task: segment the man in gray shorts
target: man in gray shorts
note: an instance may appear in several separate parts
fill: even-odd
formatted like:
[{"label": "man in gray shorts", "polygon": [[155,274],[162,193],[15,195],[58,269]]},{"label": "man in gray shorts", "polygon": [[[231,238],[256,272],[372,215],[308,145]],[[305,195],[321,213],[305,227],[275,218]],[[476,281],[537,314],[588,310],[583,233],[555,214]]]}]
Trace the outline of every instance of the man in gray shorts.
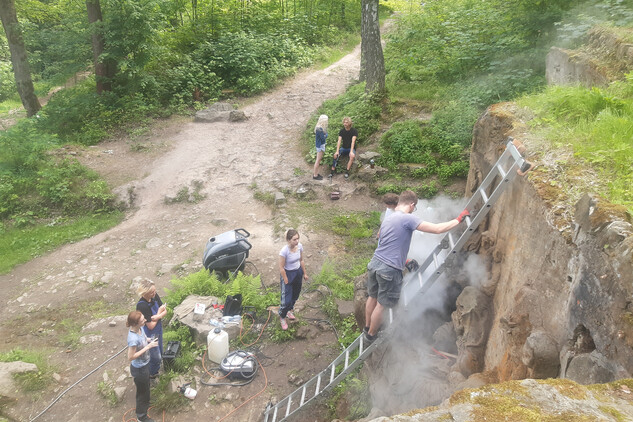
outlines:
[{"label": "man in gray shorts", "polygon": [[373,257],[368,266],[368,273],[367,288],[369,297],[366,303],[366,319],[364,331],[365,339],[369,342],[374,341],[382,321],[382,316],[385,308],[392,308],[398,303],[402,286],[403,271],[410,246],[412,235],[415,230],[436,234],[445,233],[460,224],[464,217],[470,215],[466,209],[455,219],[441,223],[431,223],[422,221],[418,216],[411,214],[416,210],[417,196],[413,191],[407,190],[400,194],[396,208],[383,222],[380,228],[380,240]]}]

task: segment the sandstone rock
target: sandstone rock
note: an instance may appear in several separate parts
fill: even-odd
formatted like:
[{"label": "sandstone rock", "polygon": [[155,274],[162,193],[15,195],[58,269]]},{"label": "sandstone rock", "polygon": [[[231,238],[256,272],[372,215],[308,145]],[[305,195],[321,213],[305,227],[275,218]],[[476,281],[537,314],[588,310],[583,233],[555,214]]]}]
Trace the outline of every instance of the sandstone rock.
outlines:
[{"label": "sandstone rock", "polygon": [[247,117],[243,111],[239,110],[233,110],[229,113],[229,118],[227,119],[231,122],[239,122],[247,120]]},{"label": "sandstone rock", "polygon": [[485,348],[488,336],[489,326],[489,322],[492,317],[489,298],[479,290],[472,286],[467,286],[462,292],[457,300],[457,309],[452,315],[452,320],[457,336],[458,355],[457,366],[464,376],[469,376],[474,373],[479,372],[483,369]]},{"label": "sandstone rock", "polygon": [[559,352],[557,343],[549,334],[541,330],[538,330],[531,333],[527,339],[523,347],[522,362],[528,367],[528,377],[537,379],[554,378],[558,375],[560,366],[559,359]]},{"label": "sandstone rock", "polygon": [[39,369],[35,364],[18,361],[13,362],[0,362],[0,398],[18,399],[22,396],[14,379],[14,375],[30,372],[35,372]]},{"label": "sandstone rock", "polygon": [[592,352],[578,355],[572,358],[566,370],[566,378],[585,385],[610,382],[616,380],[616,371],[612,364],[600,353],[596,349]]},{"label": "sandstone rock", "polygon": [[231,112],[235,110],[231,104],[218,102],[213,104],[206,109],[198,111],[195,116],[194,121],[208,123],[220,121],[226,121],[229,119]]}]

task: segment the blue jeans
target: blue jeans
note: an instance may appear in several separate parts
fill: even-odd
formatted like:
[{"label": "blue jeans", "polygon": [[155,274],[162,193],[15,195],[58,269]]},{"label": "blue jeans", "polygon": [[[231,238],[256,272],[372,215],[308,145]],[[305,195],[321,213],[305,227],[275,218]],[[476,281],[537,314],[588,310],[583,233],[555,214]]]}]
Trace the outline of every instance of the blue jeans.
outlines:
[{"label": "blue jeans", "polygon": [[[336,168],[338,161],[342,156],[349,156],[351,149],[352,148],[339,148],[339,154],[338,158],[334,158],[333,160],[332,167],[333,171]],[[356,152],[357,151],[353,150],[353,153],[356,154]]]},{"label": "blue jeans", "polygon": [[288,279],[288,284],[284,283],[283,277],[280,276],[281,292],[281,305],[279,311],[280,318],[286,318],[287,312],[293,309],[295,304],[299,297],[302,288],[303,272],[301,268],[294,270],[286,270],[286,274]]}]

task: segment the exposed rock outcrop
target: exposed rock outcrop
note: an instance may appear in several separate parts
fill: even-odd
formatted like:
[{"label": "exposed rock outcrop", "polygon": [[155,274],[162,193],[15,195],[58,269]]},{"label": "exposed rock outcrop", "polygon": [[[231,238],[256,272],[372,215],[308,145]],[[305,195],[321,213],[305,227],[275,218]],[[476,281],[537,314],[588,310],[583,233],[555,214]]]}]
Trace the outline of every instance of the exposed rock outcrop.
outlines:
[{"label": "exposed rock outcrop", "polygon": [[596,27],[590,30],[588,34],[588,45],[574,50],[570,50],[557,47],[552,47],[546,58],[546,77],[548,84],[560,85],[575,84],[581,84],[589,88],[593,86],[605,86],[616,80],[623,80],[625,76],[633,67],[633,45],[625,39],[630,39],[631,28],[618,28]]},{"label": "exposed rock outcrop", "polygon": [[[429,359],[431,337],[444,322],[434,323],[434,312],[410,312],[411,321],[397,331],[403,333],[369,358],[366,366],[374,405],[387,415],[438,404],[452,392],[485,384],[519,379],[565,377],[584,384],[610,381],[629,377],[633,361],[633,229],[625,209],[607,202],[589,193],[582,193],[579,183],[572,192],[557,188],[563,184],[555,179],[562,171],[538,141],[530,138],[520,111],[515,104],[505,103],[491,106],[475,125],[466,195],[474,192],[504,149],[508,136],[520,139],[527,158],[538,166],[526,176],[518,178],[507,189],[471,238],[464,255],[475,255],[486,264],[487,275],[479,287],[467,286],[457,300],[457,308],[452,315],[452,324],[457,335],[457,359],[446,359],[442,366],[434,366],[438,361]],[[438,303],[447,291],[447,282],[437,282],[425,296],[430,304],[411,307],[417,309],[442,308]],[[409,359],[416,360],[417,366],[407,365]],[[449,274],[454,281],[457,274]]]}]

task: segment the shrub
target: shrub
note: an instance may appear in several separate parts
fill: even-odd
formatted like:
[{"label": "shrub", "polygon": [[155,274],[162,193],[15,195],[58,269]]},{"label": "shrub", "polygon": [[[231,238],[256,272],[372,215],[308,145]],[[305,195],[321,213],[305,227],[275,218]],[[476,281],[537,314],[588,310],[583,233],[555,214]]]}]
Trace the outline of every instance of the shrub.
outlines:
[{"label": "shrub", "polygon": [[464,147],[470,146],[471,142],[473,126],[479,116],[479,112],[475,107],[463,102],[451,101],[448,105],[436,110],[434,110],[429,124],[425,127],[424,133],[427,138],[431,139],[432,150],[447,159],[456,159],[459,155]]},{"label": "shrub", "polygon": [[421,129],[419,123],[415,121],[410,120],[403,122],[395,122],[388,131],[384,133],[380,140],[380,144],[382,155],[381,157],[382,163],[390,167],[400,163],[417,163],[421,162],[421,156],[424,146]]}]

